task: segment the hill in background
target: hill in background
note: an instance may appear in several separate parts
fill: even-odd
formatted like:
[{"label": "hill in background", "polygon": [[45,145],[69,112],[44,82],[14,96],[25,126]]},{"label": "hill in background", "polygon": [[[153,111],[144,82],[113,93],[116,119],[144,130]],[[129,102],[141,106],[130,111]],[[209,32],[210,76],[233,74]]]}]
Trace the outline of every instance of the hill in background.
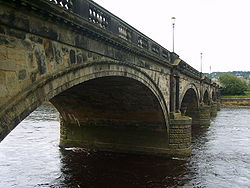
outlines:
[{"label": "hill in background", "polygon": [[233,71],[231,72],[213,72],[209,74],[210,73],[204,73],[204,75],[213,80],[217,80],[218,79],[220,74],[227,73],[234,75],[237,77],[246,81],[249,83],[250,81],[250,71]]}]

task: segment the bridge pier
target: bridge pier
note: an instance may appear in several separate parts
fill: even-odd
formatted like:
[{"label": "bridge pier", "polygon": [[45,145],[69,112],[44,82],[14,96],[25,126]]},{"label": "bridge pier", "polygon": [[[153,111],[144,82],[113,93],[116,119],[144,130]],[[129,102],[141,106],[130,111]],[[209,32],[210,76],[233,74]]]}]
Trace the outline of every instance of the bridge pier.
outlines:
[{"label": "bridge pier", "polygon": [[172,155],[175,156],[187,156],[191,154],[191,130],[192,118],[191,118],[187,116],[182,116],[181,113],[174,113],[173,115],[172,113],[172,118],[170,119],[169,138],[169,148],[171,148]]},{"label": "bridge pier", "polygon": [[170,121],[169,138],[166,131],[154,131],[146,127],[131,125],[122,125],[112,121],[99,123],[95,122],[87,122],[84,124],[75,122],[75,123],[60,119],[60,147],[64,148],[71,147],[80,147],[91,150],[106,151],[119,152],[124,153],[145,154],[163,156],[187,156],[191,154],[191,128],[192,118],[186,116],[182,116],[180,113],[176,113]]},{"label": "bridge pier", "polygon": [[108,151],[126,153],[144,154],[157,155],[164,155],[169,154],[168,143],[167,144],[168,137],[165,131],[153,131],[144,127],[125,124],[121,125],[122,124],[117,125],[116,122],[109,121],[99,124],[96,122],[87,122],[84,124],[79,124],[75,123],[67,122],[61,119],[61,125],[60,146],[64,148],[71,147],[82,147],[89,150]]},{"label": "bridge pier", "polygon": [[212,117],[216,117],[217,113],[218,106],[217,102],[213,102],[211,103],[210,116]]},{"label": "bridge pier", "polygon": [[210,120],[211,114],[210,116],[211,112],[210,111],[211,107],[207,105],[202,105],[196,108],[193,108],[188,114],[191,118],[192,116],[192,125],[197,126],[209,126],[210,124]]}]

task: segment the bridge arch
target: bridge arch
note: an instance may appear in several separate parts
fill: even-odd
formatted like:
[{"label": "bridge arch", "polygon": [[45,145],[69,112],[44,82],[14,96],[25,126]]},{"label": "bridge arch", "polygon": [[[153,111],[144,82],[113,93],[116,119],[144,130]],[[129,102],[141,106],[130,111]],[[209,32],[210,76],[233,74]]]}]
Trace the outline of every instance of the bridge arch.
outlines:
[{"label": "bridge arch", "polygon": [[32,86],[29,90],[24,91],[17,96],[17,100],[11,102],[6,106],[4,110],[0,112],[0,121],[2,125],[0,126],[4,129],[0,138],[4,138],[12,129],[33,111],[45,101],[49,101],[54,97],[72,87],[90,80],[106,77],[122,77],[133,80],[137,83],[139,83],[149,90],[153,94],[157,100],[161,108],[165,125],[168,132],[169,118],[165,101],[163,96],[160,90],[156,84],[146,73],[135,67],[131,65],[119,62],[113,61],[98,62],[76,66],[72,68],[70,68],[48,78],[45,78],[37,84]]},{"label": "bridge arch", "polygon": [[192,114],[194,110],[198,108],[199,104],[198,95],[197,97],[197,92],[195,91],[195,87],[190,87],[190,88],[185,91],[187,92],[185,92],[183,97],[182,97],[180,109],[182,114],[184,115],[188,115],[188,116],[192,117]]},{"label": "bridge arch", "polygon": [[181,104],[182,104],[184,98],[188,91],[190,91],[190,89],[194,92],[191,92],[195,95],[193,96],[196,97],[197,103],[199,107],[199,100],[200,98],[199,93],[200,93],[198,89],[195,84],[191,83],[185,86],[180,94],[180,100],[179,105],[180,103],[179,109],[181,108]]}]

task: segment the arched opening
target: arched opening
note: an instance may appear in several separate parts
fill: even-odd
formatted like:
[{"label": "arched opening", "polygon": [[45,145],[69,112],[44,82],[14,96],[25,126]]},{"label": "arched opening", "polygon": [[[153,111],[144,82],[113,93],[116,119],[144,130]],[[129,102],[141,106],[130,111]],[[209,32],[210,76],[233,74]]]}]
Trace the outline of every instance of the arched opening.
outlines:
[{"label": "arched opening", "polygon": [[130,78],[119,76],[108,76],[93,79],[77,85],[61,93],[50,100],[60,113],[61,117],[61,139],[60,144],[62,147],[77,146],[83,146],[89,148],[95,148],[103,150],[121,151],[126,150],[136,151],[141,150],[146,151],[148,147],[166,147],[167,141],[166,123],[162,109],[158,100],[151,90],[138,81]]},{"label": "arched opening", "polygon": [[208,91],[206,90],[203,96],[203,102],[204,104],[209,105],[209,98]]},{"label": "arched opening", "polygon": [[191,88],[187,90],[182,100],[181,105],[181,112],[183,115],[187,115],[188,116],[193,117],[193,113],[198,107],[198,99],[194,89],[192,88]]},{"label": "arched opening", "polygon": [[65,91],[51,99],[51,101],[59,111],[64,121],[65,120],[69,120],[73,123],[88,124],[102,125],[117,122],[121,126],[122,124],[127,125],[138,125],[150,127],[154,129],[159,129],[161,130],[166,129],[162,111],[158,101],[151,91],[142,84],[132,79],[124,77],[116,77],[106,77],[94,79],[75,86]]},{"label": "arched opening", "polygon": [[[168,147],[168,117],[167,108],[160,90],[157,87],[148,75],[138,69],[127,65],[110,62],[98,62],[62,72],[47,80],[45,80],[31,88],[31,91],[25,91],[19,94],[19,100],[15,100],[6,107],[4,116],[0,116],[0,124],[3,130],[0,134],[0,139],[2,139],[21,121],[45,101],[50,100],[60,113],[61,117],[61,139],[75,145],[73,140],[91,137],[91,134],[96,135],[103,132],[101,143],[114,142],[125,144],[119,141],[134,140],[138,140],[138,143],[130,141],[131,146],[133,144],[139,147],[143,144],[148,147],[153,147],[154,153],[165,151],[161,150]],[[105,128],[117,128],[112,134],[118,138],[118,141],[105,136]],[[76,129],[86,129],[86,127],[98,128],[87,135]],[[95,142],[100,142],[99,138],[90,138]],[[70,135],[76,138],[70,140]],[[104,131],[99,131],[101,127]],[[105,142],[102,140],[108,138]],[[67,125],[75,125],[73,126],[65,126]]]}]

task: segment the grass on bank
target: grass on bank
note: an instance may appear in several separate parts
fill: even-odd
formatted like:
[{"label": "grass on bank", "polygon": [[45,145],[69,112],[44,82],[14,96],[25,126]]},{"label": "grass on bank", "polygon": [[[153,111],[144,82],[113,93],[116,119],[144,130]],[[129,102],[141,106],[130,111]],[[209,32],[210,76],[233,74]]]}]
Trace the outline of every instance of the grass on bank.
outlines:
[{"label": "grass on bank", "polygon": [[248,92],[250,91],[246,92],[242,95],[222,95],[222,97],[233,97],[231,98],[236,97],[240,98],[243,97],[241,98],[246,97],[250,97],[250,92]]}]

